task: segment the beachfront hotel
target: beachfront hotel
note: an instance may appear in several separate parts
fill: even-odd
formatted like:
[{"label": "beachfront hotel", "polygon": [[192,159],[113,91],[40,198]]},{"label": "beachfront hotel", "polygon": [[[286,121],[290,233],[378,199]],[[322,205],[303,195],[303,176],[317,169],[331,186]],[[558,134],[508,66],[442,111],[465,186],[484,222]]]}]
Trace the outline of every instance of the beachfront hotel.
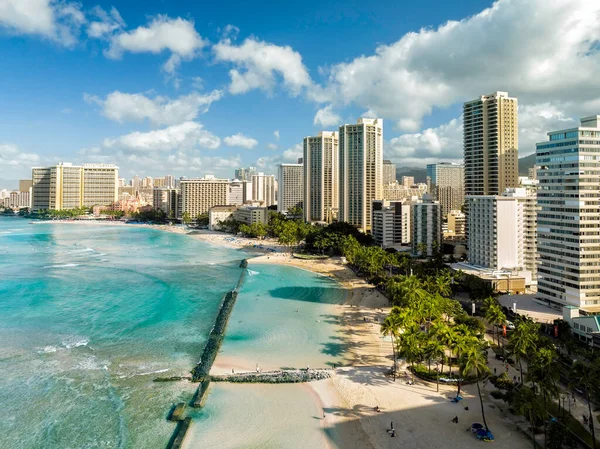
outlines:
[{"label": "beachfront hotel", "polygon": [[109,205],[118,200],[118,167],[111,164],[91,164],[73,165],[69,163],[61,163],[55,166],[47,167],[36,167],[32,169],[32,196],[31,200],[32,210],[54,210],[73,209],[83,207],[91,207],[97,205]]},{"label": "beachfront hotel", "polygon": [[382,199],[383,171],[383,119],[359,118],[356,124],[342,125],[339,130],[339,220],[347,222],[355,226],[363,232],[371,231],[372,209],[372,201],[378,199]]},{"label": "beachfront hotel", "polygon": [[507,92],[496,92],[490,95],[484,95],[477,99],[464,103],[463,108],[464,178],[464,185],[465,195],[499,195],[508,187],[518,187],[518,127],[517,98],[509,97]]},{"label": "beachfront hotel", "polygon": [[539,263],[538,268],[538,289],[537,298],[555,306],[576,306],[588,312],[600,312],[600,215],[597,210],[600,199],[600,187],[598,180],[600,173],[600,115],[582,118],[579,127],[549,132],[548,141],[537,143],[536,148],[536,162],[539,187],[537,192],[538,210],[537,230]]},{"label": "beachfront hotel", "polygon": [[181,190],[179,189],[167,187],[155,187],[153,190],[153,208],[156,210],[162,210],[168,216],[176,218],[181,217]]},{"label": "beachfront hotel", "polygon": [[451,210],[460,210],[464,202],[464,166],[460,164],[441,162],[442,163],[430,164],[427,165],[427,177],[428,191],[434,198],[440,202],[443,218],[447,217]]},{"label": "beachfront hotel", "polygon": [[277,211],[280,213],[287,213],[290,209],[300,207],[302,209],[304,189],[304,171],[303,164],[278,164],[278,190]]},{"label": "beachfront hotel", "polygon": [[303,198],[303,209],[305,222],[325,222],[329,223],[337,216],[339,196],[338,181],[339,133],[335,131],[322,131],[316,136],[303,138],[304,187]]},{"label": "beachfront hotel", "polygon": [[263,206],[266,207],[276,204],[276,184],[274,175],[266,175],[263,173],[259,173],[251,177],[252,187],[252,201],[261,201]]},{"label": "beachfront hotel", "polygon": [[203,178],[195,179],[183,179],[180,181],[181,197],[181,214],[188,213],[191,218],[198,216],[198,214],[204,214],[208,213],[209,209],[218,205],[227,205],[229,201],[228,195],[230,183],[228,179],[219,179],[212,176],[208,175]]}]

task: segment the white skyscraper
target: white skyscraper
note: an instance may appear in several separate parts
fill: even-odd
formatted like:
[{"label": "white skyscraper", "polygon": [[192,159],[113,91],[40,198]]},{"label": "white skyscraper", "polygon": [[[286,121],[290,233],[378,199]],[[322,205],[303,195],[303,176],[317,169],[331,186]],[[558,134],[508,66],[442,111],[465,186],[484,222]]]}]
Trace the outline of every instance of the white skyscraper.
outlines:
[{"label": "white skyscraper", "polygon": [[300,207],[301,209],[303,204],[304,184],[303,164],[278,164],[278,193],[277,210],[281,213],[287,213],[290,209]]},{"label": "white skyscraper", "polygon": [[598,211],[600,200],[600,115],[582,118],[579,127],[548,133],[549,141],[538,143],[536,153],[537,176],[539,183],[537,194],[538,208],[537,235],[539,263],[538,268],[538,298],[553,305],[578,307],[591,312],[600,312],[600,215]]},{"label": "white skyscraper", "polygon": [[274,175],[266,175],[262,172],[252,176],[252,201],[263,201],[263,206],[267,207],[276,204],[276,184]]},{"label": "white skyscraper", "polygon": [[[412,204],[412,226],[411,241],[414,254],[431,256],[436,246],[441,244],[442,235],[441,222],[441,208],[439,202],[433,200],[430,195],[424,195],[423,199]],[[420,250],[422,245],[425,251]]]},{"label": "white skyscraper", "polygon": [[360,118],[356,124],[341,126],[339,132],[339,220],[348,222],[364,232],[371,231],[372,209],[372,201],[378,199],[382,199],[383,171],[383,119],[376,119]]},{"label": "white skyscraper", "polygon": [[339,197],[338,180],[339,132],[323,131],[314,137],[305,137],[303,142],[304,186],[303,204],[304,218],[307,222],[331,222],[337,214]]}]

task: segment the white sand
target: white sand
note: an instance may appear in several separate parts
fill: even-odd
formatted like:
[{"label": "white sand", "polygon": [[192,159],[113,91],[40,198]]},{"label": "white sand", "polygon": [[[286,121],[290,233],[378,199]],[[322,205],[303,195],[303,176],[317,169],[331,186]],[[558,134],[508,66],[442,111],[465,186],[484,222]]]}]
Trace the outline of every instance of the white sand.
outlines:
[{"label": "white sand", "polygon": [[[390,341],[382,338],[379,332],[379,323],[389,311],[389,304],[386,298],[358,277],[338,259],[334,258],[322,261],[308,261],[290,258],[284,255],[267,255],[250,260],[250,264],[259,263],[287,264],[337,278],[349,292],[347,304],[338,307],[340,314],[344,316],[346,337],[350,339],[351,366],[338,369],[331,380],[311,383],[326,413],[325,432],[336,440],[340,448],[348,449],[411,448],[459,448],[480,447],[482,443],[466,430],[472,422],[481,422],[481,412],[475,385],[466,386],[462,394],[465,399],[460,404],[453,404],[448,398],[456,395],[456,387],[441,385],[437,394],[435,384],[419,381],[414,385],[407,385],[408,373],[395,381],[385,375],[392,365]],[[530,447],[530,443],[511,420],[497,407],[500,402],[492,401],[488,389],[484,388],[484,405],[487,422],[496,438],[495,445],[502,448],[516,449]],[[395,438],[390,437],[387,431],[393,421],[397,433]],[[450,421],[457,415],[460,423],[455,424]],[[380,414],[373,410],[375,406],[380,406]],[[401,364],[400,372],[405,372],[405,367]]]}]

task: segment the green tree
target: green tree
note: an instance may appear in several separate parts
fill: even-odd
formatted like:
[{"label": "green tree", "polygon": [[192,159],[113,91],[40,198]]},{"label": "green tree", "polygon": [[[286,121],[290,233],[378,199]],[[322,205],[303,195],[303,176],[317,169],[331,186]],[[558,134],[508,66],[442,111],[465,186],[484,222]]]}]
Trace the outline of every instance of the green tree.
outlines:
[{"label": "green tree", "polygon": [[[556,355],[554,350],[550,348],[539,348],[533,355],[528,367],[527,380],[531,382],[535,391],[539,390],[541,396],[544,413],[542,414],[545,418],[548,414],[548,403],[550,398],[558,397],[560,391],[557,385],[559,374],[559,370],[556,364],[555,359]],[[544,419],[545,446],[547,445],[548,437],[547,420]]]},{"label": "green tree", "polygon": [[404,358],[411,366],[412,381],[414,382],[414,364],[422,360],[423,352],[421,348],[422,335],[418,326],[414,325],[405,330],[398,338],[398,354]]},{"label": "green tree", "polygon": [[494,302],[486,302],[485,319],[493,329],[494,333],[497,337],[498,344],[500,347],[500,332],[499,327],[506,322],[506,317],[500,306],[497,303],[495,299],[489,297],[489,300]]},{"label": "green tree", "polygon": [[526,418],[530,423],[532,444],[533,444],[534,449],[536,448],[535,431],[536,422],[540,420],[544,419],[544,410],[542,402],[532,389],[522,384],[516,391],[512,400],[512,405],[515,411]]},{"label": "green tree", "polygon": [[573,366],[570,376],[571,384],[571,388],[576,388],[583,391],[584,396],[588,405],[588,414],[591,425],[589,426],[592,434],[593,448],[596,449],[596,440],[595,431],[593,423],[594,417],[592,411],[592,398],[598,398],[600,386],[597,380],[600,373],[597,367],[588,362],[576,361]]},{"label": "green tree", "polygon": [[547,449],[575,449],[577,446],[577,444],[570,432],[562,423],[556,422],[551,422],[548,428],[547,443]]},{"label": "green tree", "polygon": [[199,213],[196,217],[196,222],[197,226],[208,226],[209,222],[209,214],[207,213]]},{"label": "green tree", "polygon": [[474,375],[476,378],[477,389],[480,402],[482,418],[485,427],[489,432],[489,428],[486,420],[482,396],[480,386],[480,380],[490,373],[487,365],[487,361],[482,351],[481,347],[477,345],[473,345],[467,351],[462,360],[461,372],[463,377]]},{"label": "green tree", "polygon": [[182,214],[182,220],[183,224],[184,224],[188,225],[191,221],[191,219],[190,215],[187,211]]},{"label": "green tree", "polygon": [[393,376],[394,382],[396,379],[397,366],[396,347],[396,341],[399,335],[400,329],[400,324],[398,319],[398,315],[394,314],[389,314],[386,318],[381,326],[381,332],[383,336],[390,336],[391,338],[393,353]]},{"label": "green tree", "polygon": [[533,354],[536,349],[539,336],[539,325],[525,319],[519,319],[516,324],[513,332],[510,338],[509,347],[509,351],[515,358],[519,364],[521,375],[521,382],[523,382],[525,373],[523,372],[522,365],[522,360],[530,354]]}]

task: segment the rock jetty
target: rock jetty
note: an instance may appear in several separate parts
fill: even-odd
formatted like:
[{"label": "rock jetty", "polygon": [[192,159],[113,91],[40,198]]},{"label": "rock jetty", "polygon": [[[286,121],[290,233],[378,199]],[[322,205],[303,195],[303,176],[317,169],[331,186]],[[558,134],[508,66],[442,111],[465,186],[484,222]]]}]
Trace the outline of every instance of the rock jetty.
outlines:
[{"label": "rock jetty", "polygon": [[212,375],[210,379],[214,382],[249,383],[269,383],[273,384],[284,383],[296,383],[316,381],[331,378],[331,370],[327,369],[299,369],[297,370],[283,370],[264,372],[251,372],[221,375]]}]

